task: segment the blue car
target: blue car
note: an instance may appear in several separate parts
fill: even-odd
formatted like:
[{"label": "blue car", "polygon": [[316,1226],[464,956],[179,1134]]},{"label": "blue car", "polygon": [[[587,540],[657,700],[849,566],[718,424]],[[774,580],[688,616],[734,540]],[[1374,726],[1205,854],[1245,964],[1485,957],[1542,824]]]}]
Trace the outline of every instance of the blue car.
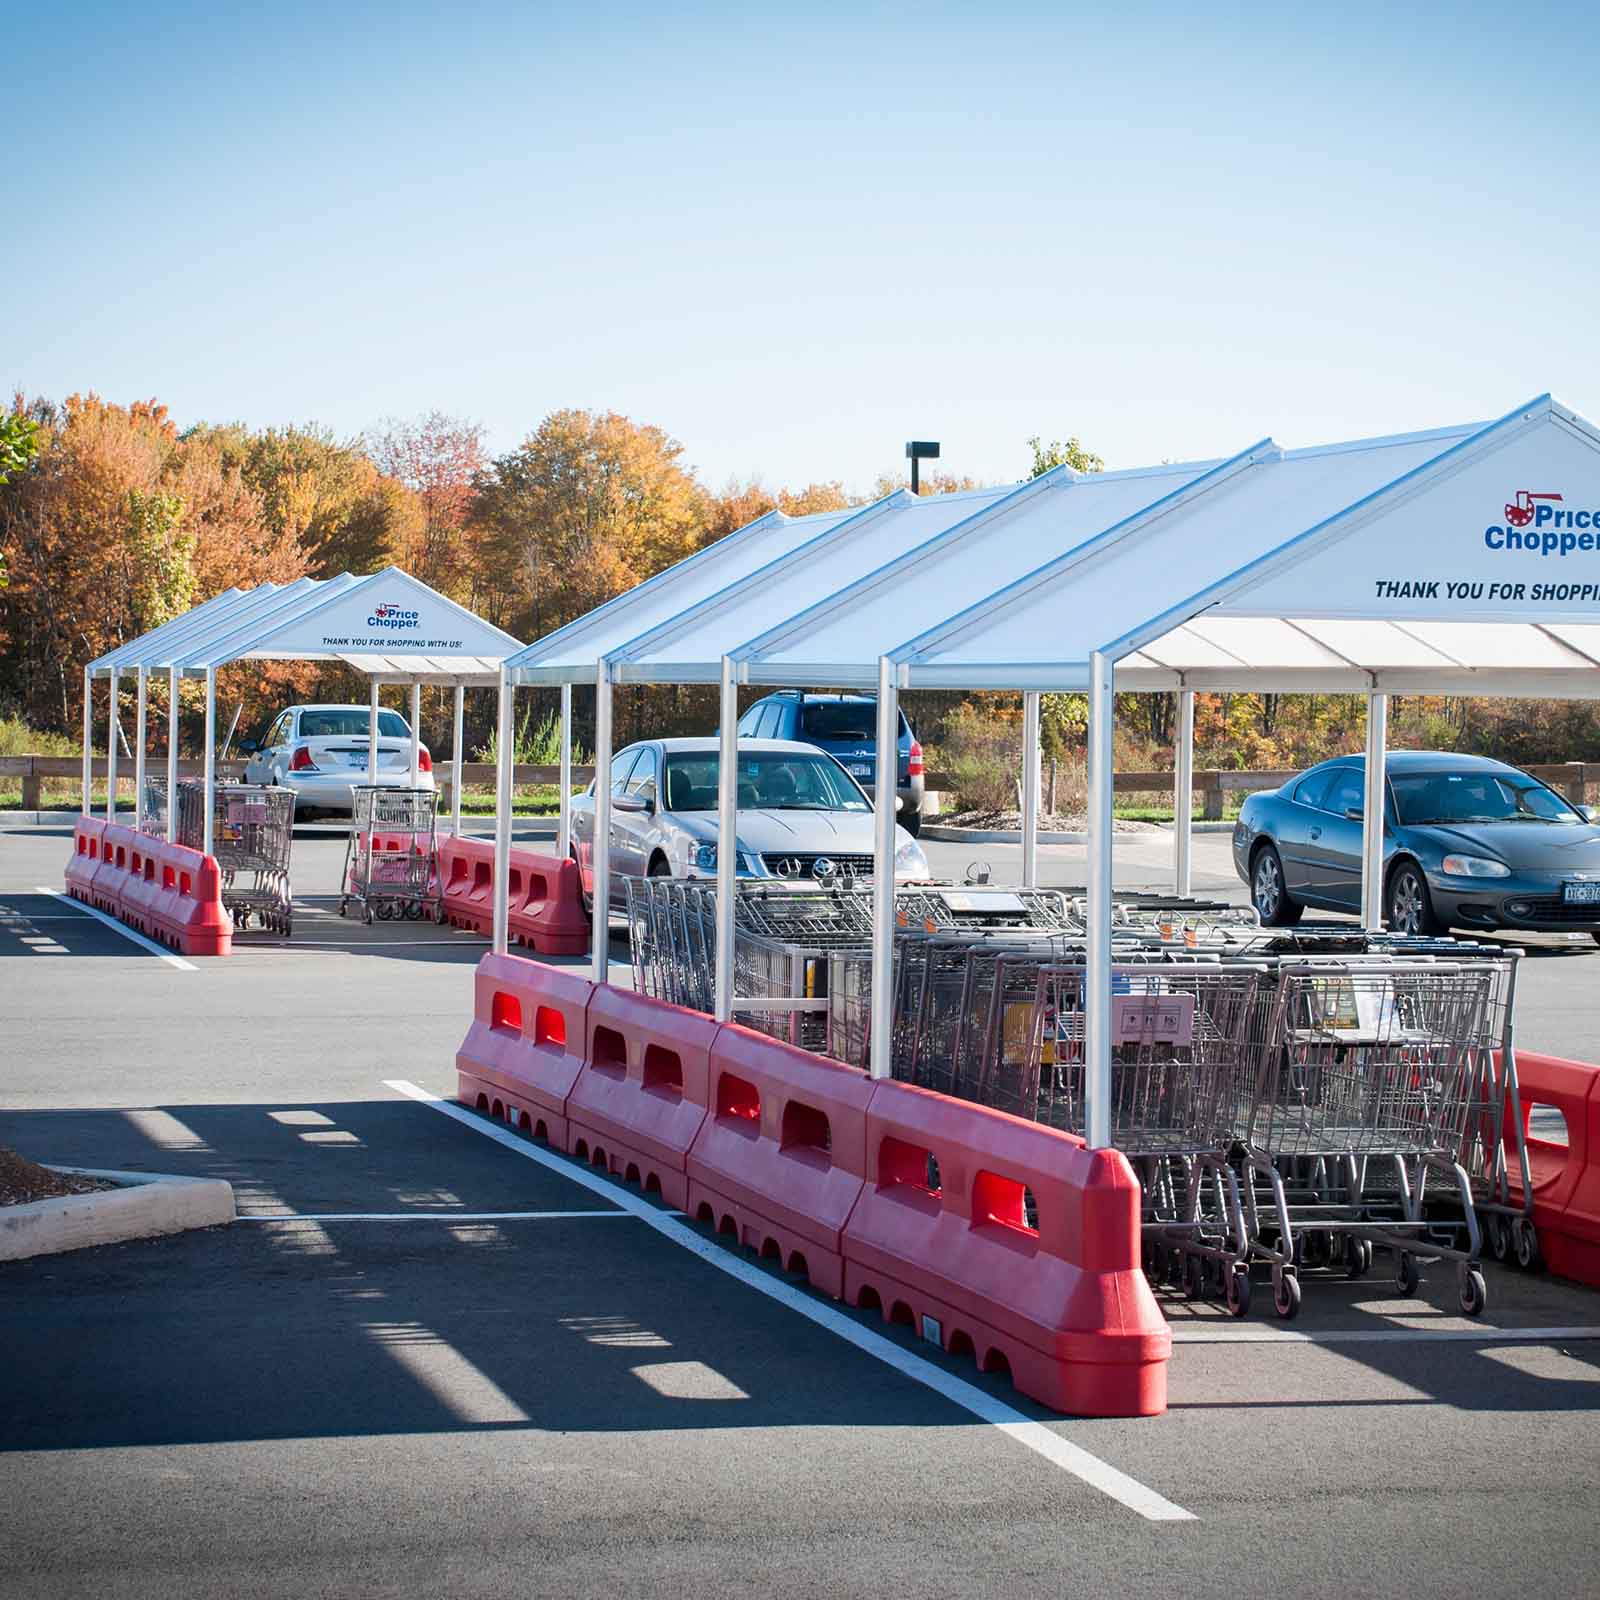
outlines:
[{"label": "blue car", "polygon": [[[789,689],[764,698],[745,712],[738,725],[738,737],[790,740],[810,744],[834,756],[871,796],[874,788],[876,749],[876,702],[873,696],[841,693],[807,693]],[[899,714],[897,796],[897,823],[915,837],[920,830],[925,784],[924,752],[902,710]]]},{"label": "blue car", "polygon": [[[1589,932],[1600,942],[1600,829],[1583,810],[1522,770],[1487,758],[1437,752],[1396,751],[1387,756],[1383,907],[1391,930],[1424,935],[1449,929]],[[1350,755],[1315,766],[1278,789],[1247,798],[1232,835],[1234,864],[1264,925],[1282,926],[1297,923],[1306,907],[1353,913],[1360,912],[1365,758]]]}]

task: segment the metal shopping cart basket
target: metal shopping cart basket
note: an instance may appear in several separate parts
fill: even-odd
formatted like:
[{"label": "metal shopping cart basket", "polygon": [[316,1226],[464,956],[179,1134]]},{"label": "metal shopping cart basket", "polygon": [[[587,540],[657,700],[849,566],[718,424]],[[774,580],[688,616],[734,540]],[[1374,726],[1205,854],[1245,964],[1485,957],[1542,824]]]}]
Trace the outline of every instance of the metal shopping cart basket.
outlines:
[{"label": "metal shopping cart basket", "polygon": [[346,852],[340,913],[345,916],[351,905],[360,907],[366,921],[430,917],[442,923],[444,910],[438,870],[435,825],[435,791],[364,785],[353,789],[353,821]]},{"label": "metal shopping cart basket", "polygon": [[285,787],[217,784],[214,791],[213,852],[222,876],[221,898],[238,932],[247,929],[253,916],[264,928],[289,937],[293,925],[290,860],[295,794]]}]

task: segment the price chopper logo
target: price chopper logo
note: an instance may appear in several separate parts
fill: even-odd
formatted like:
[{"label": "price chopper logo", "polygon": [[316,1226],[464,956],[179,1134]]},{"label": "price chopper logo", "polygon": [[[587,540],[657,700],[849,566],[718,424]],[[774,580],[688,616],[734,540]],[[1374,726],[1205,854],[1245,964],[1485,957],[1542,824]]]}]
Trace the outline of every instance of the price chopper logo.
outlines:
[{"label": "price chopper logo", "polygon": [[1504,524],[1491,524],[1485,529],[1484,542],[1488,549],[1498,551],[1519,551],[1544,556],[1600,551],[1600,510],[1565,510],[1563,494],[1518,490],[1514,498],[1504,505]]},{"label": "price chopper logo", "polygon": [[409,610],[392,605],[378,605],[368,619],[368,627],[400,630],[414,630],[420,628],[419,611]]}]

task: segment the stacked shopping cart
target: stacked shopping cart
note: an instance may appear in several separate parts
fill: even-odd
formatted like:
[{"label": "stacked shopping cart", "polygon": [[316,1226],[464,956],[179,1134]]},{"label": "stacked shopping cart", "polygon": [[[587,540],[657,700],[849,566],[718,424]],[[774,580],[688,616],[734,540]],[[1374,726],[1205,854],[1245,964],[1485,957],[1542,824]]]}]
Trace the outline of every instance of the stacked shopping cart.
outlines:
[{"label": "stacked shopping cart", "polygon": [[442,923],[444,911],[438,868],[435,791],[364,785],[353,789],[353,820],[345,857],[340,915],[345,917],[352,906],[358,908],[368,925],[377,920],[419,920],[428,915]]}]

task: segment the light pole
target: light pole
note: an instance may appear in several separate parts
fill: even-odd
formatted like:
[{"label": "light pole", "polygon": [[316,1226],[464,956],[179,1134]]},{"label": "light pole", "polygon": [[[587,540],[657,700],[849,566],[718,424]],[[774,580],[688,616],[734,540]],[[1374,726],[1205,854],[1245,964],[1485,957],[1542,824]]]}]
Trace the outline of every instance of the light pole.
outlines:
[{"label": "light pole", "polygon": [[924,459],[938,459],[940,455],[940,443],[936,441],[926,441],[912,440],[905,444],[905,455],[911,462],[911,472],[910,487],[913,494],[920,494],[919,462]]}]

